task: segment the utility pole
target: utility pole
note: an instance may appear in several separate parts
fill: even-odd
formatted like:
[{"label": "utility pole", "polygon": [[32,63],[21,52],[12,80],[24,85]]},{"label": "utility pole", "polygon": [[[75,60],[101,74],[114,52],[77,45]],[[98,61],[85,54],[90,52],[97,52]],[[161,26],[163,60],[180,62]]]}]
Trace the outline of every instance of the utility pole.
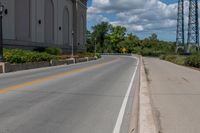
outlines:
[{"label": "utility pole", "polygon": [[179,48],[185,49],[184,48],[184,40],[185,42],[184,33],[184,0],[178,0],[178,12],[177,16],[178,14],[177,19],[177,26],[176,41],[176,53],[177,53]]},{"label": "utility pole", "polygon": [[2,23],[4,8],[4,6],[1,2],[0,4],[0,61],[3,61],[3,31],[2,33],[3,29]]},{"label": "utility pole", "polygon": [[196,47],[196,50],[199,51],[199,29],[198,14],[198,0],[189,0],[189,16],[188,31],[188,37],[187,48],[188,46],[187,51],[187,53],[190,53],[191,47]]}]

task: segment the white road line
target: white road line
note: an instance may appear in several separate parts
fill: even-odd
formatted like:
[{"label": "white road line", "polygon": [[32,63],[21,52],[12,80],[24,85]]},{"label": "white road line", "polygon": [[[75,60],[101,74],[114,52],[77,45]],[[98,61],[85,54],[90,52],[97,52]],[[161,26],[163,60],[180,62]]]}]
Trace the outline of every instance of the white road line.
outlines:
[{"label": "white road line", "polygon": [[115,127],[113,131],[113,133],[120,133],[122,123],[125,111],[127,104],[130,94],[133,84],[135,78],[139,63],[139,59],[134,57],[132,58],[135,58],[137,60],[137,64],[135,70],[131,79],[131,82],[130,83],[127,91],[122,104],[118,117]]}]

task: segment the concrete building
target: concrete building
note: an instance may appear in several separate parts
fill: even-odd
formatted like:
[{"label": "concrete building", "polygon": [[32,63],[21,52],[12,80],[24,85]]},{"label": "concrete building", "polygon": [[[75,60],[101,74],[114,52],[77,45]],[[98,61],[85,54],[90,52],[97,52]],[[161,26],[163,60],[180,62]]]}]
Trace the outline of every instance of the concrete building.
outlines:
[{"label": "concrete building", "polygon": [[86,34],[86,18],[87,4],[87,0],[0,0],[5,7],[5,12],[3,18],[3,33],[4,43],[6,47],[15,47],[26,48],[31,49],[39,47],[59,47],[66,51],[70,51],[73,42],[76,51],[81,51],[85,50]]}]

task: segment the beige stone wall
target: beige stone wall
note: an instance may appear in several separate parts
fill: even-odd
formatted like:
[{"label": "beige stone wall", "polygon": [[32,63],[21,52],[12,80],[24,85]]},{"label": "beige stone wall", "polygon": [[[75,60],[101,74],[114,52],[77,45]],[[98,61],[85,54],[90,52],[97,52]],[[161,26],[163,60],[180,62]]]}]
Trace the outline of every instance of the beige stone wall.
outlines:
[{"label": "beige stone wall", "polygon": [[[54,46],[67,49],[67,48],[70,49],[72,42],[72,31],[74,30],[76,34],[75,37],[74,44],[77,48],[78,49],[83,49],[85,44],[86,38],[85,39],[86,25],[86,12],[87,8],[86,5],[87,1],[85,0],[77,0],[77,5],[78,6],[74,6],[76,3],[74,0],[51,0],[53,4],[54,20],[53,25],[53,29],[54,33],[53,34],[54,38],[52,43],[50,44],[45,42],[45,8],[45,2],[48,0],[30,0],[30,40],[27,41],[27,39],[16,40],[16,23],[15,21],[17,16],[16,15],[16,11],[15,7],[16,3],[17,0],[0,0],[4,4],[6,9],[8,9],[8,14],[3,16],[3,37],[5,41],[3,42],[9,42],[9,45],[13,45],[20,43],[18,42],[23,42],[19,45],[23,45],[25,47],[29,47],[36,43],[38,48],[38,45],[42,47]],[[66,8],[68,9],[69,13],[69,42],[65,45],[64,42],[63,29],[65,24],[63,22],[63,13]],[[75,20],[74,17],[78,17]],[[76,8],[78,9],[73,9]]]}]

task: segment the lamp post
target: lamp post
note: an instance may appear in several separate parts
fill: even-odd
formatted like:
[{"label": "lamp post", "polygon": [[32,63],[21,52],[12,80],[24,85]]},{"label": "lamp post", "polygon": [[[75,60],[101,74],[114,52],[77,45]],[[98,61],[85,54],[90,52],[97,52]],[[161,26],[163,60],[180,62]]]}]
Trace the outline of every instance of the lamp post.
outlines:
[{"label": "lamp post", "polygon": [[71,58],[74,58],[74,31],[72,31],[72,41],[71,54]]},{"label": "lamp post", "polygon": [[4,9],[4,6],[1,2],[0,5],[0,61],[3,61],[3,39],[2,26],[2,21]]},{"label": "lamp post", "polygon": [[96,58],[96,49],[97,51],[96,46],[97,39],[95,38],[94,46],[95,44],[94,48],[95,56]]}]

